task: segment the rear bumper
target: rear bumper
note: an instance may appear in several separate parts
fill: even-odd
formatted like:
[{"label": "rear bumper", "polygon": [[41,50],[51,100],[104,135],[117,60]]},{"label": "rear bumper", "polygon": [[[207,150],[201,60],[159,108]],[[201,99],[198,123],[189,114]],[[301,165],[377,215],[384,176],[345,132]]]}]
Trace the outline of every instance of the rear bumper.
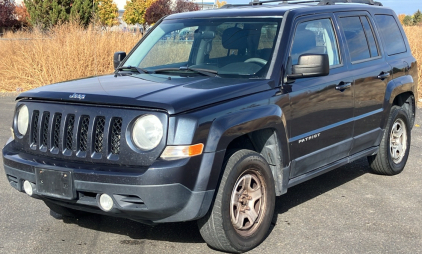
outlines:
[{"label": "rear bumper", "polygon": [[[213,165],[224,155],[224,151],[217,153],[211,153],[189,159],[153,164],[150,168],[142,170],[120,168],[115,170],[108,169],[105,164],[102,171],[97,169],[98,165],[93,170],[94,165],[90,164],[55,163],[49,160],[40,158],[34,159],[34,156],[13,152],[13,144],[9,143],[3,150],[3,159],[4,167],[9,183],[18,191],[23,192],[23,182],[27,180],[35,185],[33,197],[48,200],[60,205],[78,210],[126,218],[146,223],[153,223],[172,222],[193,220],[203,217],[207,212],[214,196],[215,183],[219,178],[214,176]],[[37,169],[46,169],[71,172],[74,192],[74,198],[68,199],[38,193],[36,185],[37,181],[35,171]],[[99,196],[104,193],[110,195],[114,202],[113,210],[106,212],[100,209],[98,201]]]}]

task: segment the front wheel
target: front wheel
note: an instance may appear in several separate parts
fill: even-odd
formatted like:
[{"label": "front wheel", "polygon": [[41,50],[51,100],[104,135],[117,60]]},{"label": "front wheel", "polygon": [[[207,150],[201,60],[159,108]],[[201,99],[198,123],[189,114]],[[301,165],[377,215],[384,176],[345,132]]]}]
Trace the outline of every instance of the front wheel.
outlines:
[{"label": "front wheel", "polygon": [[213,206],[206,216],[198,221],[198,225],[202,236],[207,243],[214,248],[219,250],[238,253],[247,251],[252,249],[261,243],[266,237],[270,227],[274,211],[275,203],[275,189],[273,176],[268,164],[262,156],[254,151],[246,150],[239,150],[232,155],[228,160],[225,169]]},{"label": "front wheel", "polygon": [[410,147],[411,137],[410,121],[407,112],[402,107],[394,106],[391,109],[390,114],[385,132],[381,142],[378,154],[368,157],[368,161],[374,173],[386,175],[395,175],[402,172],[408,159]]}]

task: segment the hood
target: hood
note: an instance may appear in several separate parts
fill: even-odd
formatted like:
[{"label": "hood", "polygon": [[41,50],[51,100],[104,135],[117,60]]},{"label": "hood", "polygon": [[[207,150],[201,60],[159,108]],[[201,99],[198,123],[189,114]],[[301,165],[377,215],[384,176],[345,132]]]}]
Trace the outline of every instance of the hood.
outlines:
[{"label": "hood", "polygon": [[22,93],[16,99],[26,98],[98,104],[132,106],[164,110],[171,114],[175,114],[200,107],[243,96],[267,90],[274,87],[273,83],[268,80],[260,80],[205,77],[201,76],[197,77],[180,77],[151,74],[139,74],[141,75],[121,76],[107,75],[74,80],[45,86]]}]

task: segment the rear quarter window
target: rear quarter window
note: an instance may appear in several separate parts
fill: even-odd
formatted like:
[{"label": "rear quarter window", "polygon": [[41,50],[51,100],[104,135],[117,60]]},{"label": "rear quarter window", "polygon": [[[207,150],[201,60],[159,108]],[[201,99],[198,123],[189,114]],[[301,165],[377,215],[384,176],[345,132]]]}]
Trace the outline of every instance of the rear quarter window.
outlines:
[{"label": "rear quarter window", "polygon": [[400,30],[395,18],[390,15],[375,15],[375,19],[379,30],[380,35],[384,44],[385,51],[388,55],[392,55],[407,52],[406,47],[403,36]]}]

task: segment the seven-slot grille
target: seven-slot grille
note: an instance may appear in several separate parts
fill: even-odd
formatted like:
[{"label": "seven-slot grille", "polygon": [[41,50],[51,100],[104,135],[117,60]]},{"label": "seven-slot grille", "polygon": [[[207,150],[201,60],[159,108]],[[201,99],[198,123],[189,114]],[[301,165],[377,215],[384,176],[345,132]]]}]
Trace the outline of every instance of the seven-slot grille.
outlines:
[{"label": "seven-slot grille", "polygon": [[[74,152],[85,157],[87,153],[95,153],[107,156],[110,154],[118,155],[120,152],[120,143],[123,119],[119,117],[112,117],[108,119],[104,116],[96,116],[82,115],[77,117],[73,114],[62,115],[61,113],[55,113],[46,111],[42,112],[35,110],[32,113],[32,122],[30,132],[30,145],[33,150],[38,149],[43,152],[49,151],[54,154],[60,152],[70,155]],[[109,139],[105,139],[105,135],[109,135]],[[89,129],[93,127],[92,132]],[[105,144],[106,140],[108,144]]]}]

